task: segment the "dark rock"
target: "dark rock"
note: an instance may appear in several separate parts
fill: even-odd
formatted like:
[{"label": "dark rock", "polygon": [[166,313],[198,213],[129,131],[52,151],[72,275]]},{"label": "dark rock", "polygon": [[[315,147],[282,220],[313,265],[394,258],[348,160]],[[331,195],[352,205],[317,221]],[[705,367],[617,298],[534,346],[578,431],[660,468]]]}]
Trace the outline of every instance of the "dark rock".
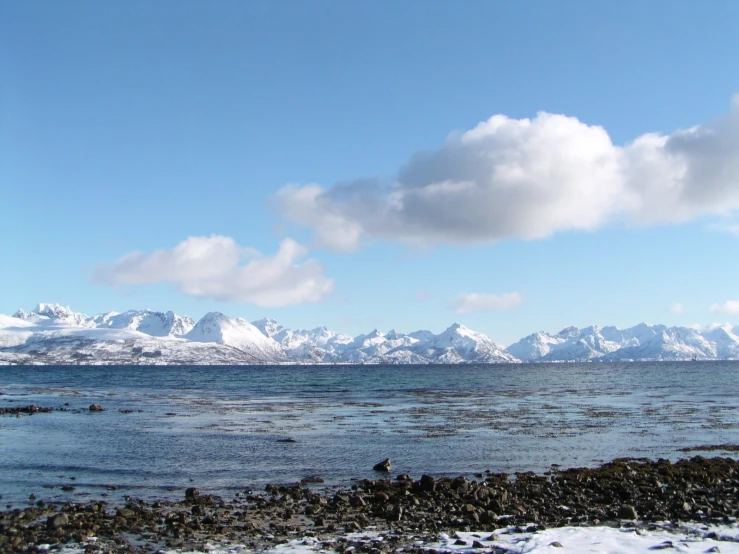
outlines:
[{"label": "dark rock", "polygon": [[93,412],[97,412],[104,411],[104,408],[99,404],[91,404],[89,407],[89,411]]},{"label": "dark rock", "polygon": [[53,408],[49,407],[41,407],[34,405],[29,405],[22,407],[6,407],[0,408],[0,414],[11,414],[20,415],[24,414],[33,415],[39,413],[49,413],[53,411]]},{"label": "dark rock", "polygon": [[381,462],[376,464],[373,466],[373,470],[381,472],[390,472],[392,468],[391,461],[389,458],[387,458]]},{"label": "dark rock", "polygon": [[557,541],[553,541],[549,546],[555,547],[558,548],[562,548],[562,544],[561,543]]},{"label": "dark rock", "polygon": [[119,508],[117,511],[117,515],[123,518],[130,519],[134,518],[135,517],[135,513],[133,510],[125,508]]},{"label": "dark rock", "polygon": [[[496,522],[498,518],[497,514],[489,510],[485,510],[479,514],[479,519],[480,523],[487,524],[491,524]],[[492,540],[494,539],[489,539]]]},{"label": "dark rock", "polygon": [[185,498],[188,500],[192,500],[197,499],[200,495],[199,491],[197,488],[191,487],[186,489],[185,494]]},{"label": "dark rock", "polygon": [[621,519],[627,519],[634,520],[638,518],[638,515],[635,508],[630,505],[624,505],[619,508],[618,513],[618,517]]},{"label": "dark rock", "polygon": [[349,501],[350,505],[354,507],[361,507],[366,506],[366,502],[364,500],[361,496],[355,496],[357,495],[349,497]]},{"label": "dark rock", "polygon": [[403,513],[403,508],[399,505],[395,505],[391,510],[388,519],[390,521],[396,521],[396,522],[401,520]]},{"label": "dark rock", "polygon": [[436,489],[436,483],[434,478],[429,475],[423,474],[419,482],[419,490],[423,492],[434,492]]},{"label": "dark rock", "polygon": [[69,519],[66,513],[61,512],[57,514],[52,516],[47,519],[47,527],[54,529],[58,529],[65,526],[69,524]]}]

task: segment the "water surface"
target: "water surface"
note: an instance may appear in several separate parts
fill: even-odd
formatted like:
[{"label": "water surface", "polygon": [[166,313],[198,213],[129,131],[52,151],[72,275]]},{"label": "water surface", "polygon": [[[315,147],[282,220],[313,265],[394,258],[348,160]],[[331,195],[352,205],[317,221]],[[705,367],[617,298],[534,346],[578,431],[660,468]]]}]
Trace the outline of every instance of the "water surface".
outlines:
[{"label": "water surface", "polygon": [[[4,502],[23,502],[30,493],[46,499],[82,499],[87,496],[181,497],[183,487],[197,485],[201,490],[227,495],[270,482],[286,482],[317,474],[332,484],[373,476],[372,465],[388,456],[393,460],[393,473],[452,475],[489,471],[546,471],[553,463],[565,466],[593,465],[622,456],[678,459],[689,455],[679,451],[681,447],[739,442],[739,362],[662,362],[658,363],[465,365],[443,366],[97,367],[0,367],[0,406],[41,405],[69,410],[23,417],[0,416],[0,492]],[[106,411],[92,414],[86,408],[92,403],[101,403]],[[75,491],[61,491],[61,485],[74,485]]]}]

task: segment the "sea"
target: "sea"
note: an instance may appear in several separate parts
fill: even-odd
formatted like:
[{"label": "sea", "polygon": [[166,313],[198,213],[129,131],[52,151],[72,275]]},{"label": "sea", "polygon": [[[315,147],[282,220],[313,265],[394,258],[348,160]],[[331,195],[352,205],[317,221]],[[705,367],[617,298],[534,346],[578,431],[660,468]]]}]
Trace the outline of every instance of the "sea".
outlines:
[{"label": "sea", "polygon": [[[183,498],[184,488],[196,486],[202,492],[230,497],[245,491],[263,490],[267,483],[290,483],[319,476],[323,486],[349,486],[356,479],[377,478],[372,466],[390,457],[393,475],[473,476],[484,472],[546,472],[553,468],[593,466],[621,457],[681,459],[697,455],[737,457],[737,452],[682,450],[694,447],[739,443],[739,362],[710,362],[669,362],[379,366],[375,365],[207,367],[142,366],[0,366],[0,408],[34,405],[56,408],[53,412],[21,417],[0,415],[0,505],[20,507],[29,503],[29,495],[57,502],[104,498],[117,503],[131,497],[147,500]],[[101,404],[105,411],[90,412],[90,404]]]}]

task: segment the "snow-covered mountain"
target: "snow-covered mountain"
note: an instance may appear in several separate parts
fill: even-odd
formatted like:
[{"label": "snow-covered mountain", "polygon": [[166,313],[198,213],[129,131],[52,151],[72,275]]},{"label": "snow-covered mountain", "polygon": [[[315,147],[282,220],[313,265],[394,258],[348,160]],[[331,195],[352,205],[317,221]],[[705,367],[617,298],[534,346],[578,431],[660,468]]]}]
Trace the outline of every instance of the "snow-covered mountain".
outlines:
[{"label": "snow-covered mountain", "polygon": [[465,362],[488,363],[515,362],[519,361],[515,357],[499,346],[486,336],[471,330],[460,324],[456,323],[438,335],[429,336],[424,340],[419,340],[412,348],[414,352],[436,363],[456,363]]},{"label": "snow-covered mountain", "polygon": [[96,327],[104,327],[112,329],[126,329],[139,331],[148,335],[160,337],[171,336],[182,336],[186,334],[195,326],[195,322],[188,316],[179,316],[171,311],[165,312],[159,312],[148,310],[130,310],[123,313],[110,312],[96,316],[92,319]]},{"label": "snow-covered mountain", "polygon": [[437,335],[425,329],[405,334],[395,329],[385,333],[376,330],[353,337],[321,327],[310,329],[289,329],[272,319],[261,319],[252,323],[217,312],[208,313],[197,322],[169,311],[131,310],[122,313],[110,312],[91,317],[56,304],[40,304],[30,312],[18,311],[12,316],[0,315],[0,363],[53,364],[91,363],[100,364],[270,364],[295,363],[430,364],[646,360],[739,359],[739,327],[716,325],[700,330],[691,328],[641,324],[625,329],[610,326],[568,327],[555,334],[542,331],[530,335],[504,349],[482,334],[456,323]]},{"label": "snow-covered mountain", "polygon": [[29,313],[19,309],[13,316],[14,317],[32,323],[39,325],[62,325],[78,327],[94,327],[95,325],[90,317],[84,314],[73,312],[68,307],[64,307],[58,304],[40,303]]},{"label": "snow-covered mountain", "polygon": [[287,329],[274,320],[265,318],[251,323],[266,336],[276,341],[289,359],[298,362],[323,362],[338,358],[336,353],[353,340],[351,336],[334,332],[324,327],[318,327],[311,330],[301,329],[295,330]]},{"label": "snow-covered mountain", "polygon": [[376,329],[366,334],[361,334],[354,338],[332,332],[323,327],[308,331],[293,332],[283,328],[271,337],[280,341],[288,356],[294,360],[307,361],[311,360],[336,363],[402,364],[415,363],[491,363],[516,362],[516,359],[484,335],[470,330],[459,324],[455,324],[437,336],[429,331],[421,331],[405,334],[395,330],[383,333]]},{"label": "snow-covered mountain", "polygon": [[184,337],[187,341],[202,343],[214,343],[230,347],[240,351],[245,352],[272,363],[284,361],[285,355],[277,342],[264,334],[256,327],[244,319],[240,318],[231,318],[219,312],[211,312],[202,317]]},{"label": "snow-covered mountain", "polygon": [[731,326],[713,326],[703,330],[686,327],[640,324],[623,330],[612,326],[603,327],[593,326],[581,329],[569,327],[554,335],[544,332],[538,332],[523,338],[507,348],[508,352],[523,361],[577,361],[598,360],[605,361],[646,360],[739,359],[739,337]]}]

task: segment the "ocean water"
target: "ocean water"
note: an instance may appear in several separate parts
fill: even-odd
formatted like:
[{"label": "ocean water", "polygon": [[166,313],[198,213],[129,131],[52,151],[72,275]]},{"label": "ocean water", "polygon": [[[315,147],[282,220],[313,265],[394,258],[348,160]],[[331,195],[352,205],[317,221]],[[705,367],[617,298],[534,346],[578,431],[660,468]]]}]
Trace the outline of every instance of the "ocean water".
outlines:
[{"label": "ocean water", "polygon": [[[393,473],[454,475],[484,472],[547,471],[553,463],[565,467],[596,465],[616,457],[685,458],[696,454],[681,452],[680,448],[739,442],[739,362],[661,362],[657,363],[413,366],[127,367],[0,367],[0,408],[34,404],[67,410],[22,417],[0,415],[0,503],[22,505],[30,495],[56,501],[94,499],[106,494],[112,502],[128,495],[145,499],[182,497],[184,487],[197,486],[201,491],[231,496],[238,491],[262,489],[266,483],[285,483],[316,475],[330,484],[349,484],[352,479],[376,477],[371,466],[389,456],[393,460]],[[88,405],[101,403],[106,411],[91,414]],[[719,451],[698,454],[736,456]],[[74,485],[73,491],[61,491],[63,485]]]}]

